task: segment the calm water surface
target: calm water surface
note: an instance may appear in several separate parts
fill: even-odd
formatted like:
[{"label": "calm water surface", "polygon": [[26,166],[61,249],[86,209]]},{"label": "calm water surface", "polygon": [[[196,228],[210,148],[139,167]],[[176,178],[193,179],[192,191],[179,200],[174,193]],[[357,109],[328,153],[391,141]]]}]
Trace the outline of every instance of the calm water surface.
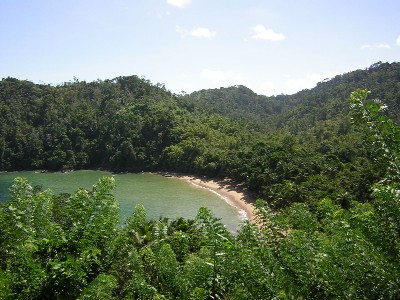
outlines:
[{"label": "calm water surface", "polygon": [[213,193],[205,189],[194,186],[186,182],[176,178],[165,177],[160,175],[147,173],[137,174],[113,174],[109,172],[86,170],[84,171],[76,171],[68,173],[46,173],[24,172],[12,172],[0,173],[0,202],[8,201],[8,190],[14,178],[19,176],[27,178],[34,185],[42,185],[44,189],[49,188],[53,190],[56,194],[64,192],[71,193],[82,187],[89,189],[103,176],[113,176],[116,180],[116,185],[115,196],[120,204],[122,221],[132,213],[135,204],[140,203],[144,205],[149,219],[157,219],[160,217],[177,218],[175,217],[194,218],[199,208],[203,206],[211,209],[216,217],[220,218],[230,231],[235,231],[240,223],[240,216],[236,209],[229,205],[222,199]]}]

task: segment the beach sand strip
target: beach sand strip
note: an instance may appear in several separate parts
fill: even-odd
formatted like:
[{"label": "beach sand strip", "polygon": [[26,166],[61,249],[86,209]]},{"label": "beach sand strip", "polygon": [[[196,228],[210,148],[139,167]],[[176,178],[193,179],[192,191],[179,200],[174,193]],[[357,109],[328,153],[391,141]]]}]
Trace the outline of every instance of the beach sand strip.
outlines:
[{"label": "beach sand strip", "polygon": [[232,181],[228,179],[220,180],[215,180],[202,177],[184,175],[174,174],[168,173],[168,177],[178,178],[196,186],[207,189],[212,192],[216,194],[230,205],[234,207],[238,210],[240,215],[243,220],[248,220],[255,223],[255,199],[245,192],[241,187],[237,185]]}]

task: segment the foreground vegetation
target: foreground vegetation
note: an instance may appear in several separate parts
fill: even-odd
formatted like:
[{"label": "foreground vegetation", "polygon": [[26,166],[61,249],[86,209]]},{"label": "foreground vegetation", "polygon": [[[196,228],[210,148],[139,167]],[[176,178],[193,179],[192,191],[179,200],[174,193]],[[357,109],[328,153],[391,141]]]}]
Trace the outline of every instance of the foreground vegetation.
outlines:
[{"label": "foreground vegetation", "polygon": [[[273,213],[264,200],[258,203],[258,225],[245,223],[236,236],[231,235],[206,208],[201,208],[195,220],[146,220],[146,210],[139,204],[124,226],[119,226],[119,207],[112,194],[114,183],[112,178],[103,178],[90,191],[82,189],[71,195],[55,195],[49,190],[39,191],[23,178],[16,179],[11,189],[11,200],[3,205],[0,215],[0,299],[302,299],[400,299],[400,222],[399,169],[400,131],[393,121],[385,115],[386,107],[381,101],[367,101],[368,91],[358,90],[351,95],[350,105],[354,122],[368,138],[382,177],[366,190],[372,191],[370,201],[356,201],[344,194],[339,200],[325,197],[313,202],[296,201]],[[286,147],[291,146],[286,136]],[[337,162],[331,162],[334,169]],[[260,159],[259,164],[267,163]]]}]

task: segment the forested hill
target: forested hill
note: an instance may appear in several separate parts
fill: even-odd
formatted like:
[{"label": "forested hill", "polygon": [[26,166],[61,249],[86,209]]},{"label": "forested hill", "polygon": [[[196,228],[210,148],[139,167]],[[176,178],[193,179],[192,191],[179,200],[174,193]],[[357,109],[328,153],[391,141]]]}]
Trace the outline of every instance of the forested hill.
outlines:
[{"label": "forested hill", "polygon": [[199,110],[214,112],[231,118],[252,120],[261,123],[275,124],[279,127],[286,126],[291,128],[300,123],[305,123],[305,128],[314,125],[316,121],[329,119],[347,114],[349,110],[348,100],[350,93],[358,88],[366,89],[372,92],[371,97],[383,99],[391,109],[388,114],[397,119],[400,105],[400,63],[383,63],[379,62],[366,69],[353,71],[342,75],[338,75],[331,79],[326,79],[318,84],[314,89],[306,89],[292,95],[280,95],[269,97],[258,95],[244,86],[237,86],[225,88],[203,90],[195,92],[185,96],[186,101],[196,104]]},{"label": "forested hill", "polygon": [[[215,115],[190,113],[162,88],[146,85],[136,90],[144,82],[134,76],[105,83],[79,83],[57,88],[41,86],[9,79],[2,82],[2,95],[8,95],[0,110],[9,118],[2,126],[2,161],[12,167],[11,151],[18,150],[25,163],[48,165],[63,162],[75,167],[79,164],[109,164],[114,167],[129,168],[136,166],[178,169],[218,176],[230,175],[258,192],[270,205],[261,200],[257,201],[257,224],[245,221],[234,236],[205,208],[200,208],[194,220],[170,219],[148,220],[145,208],[139,204],[121,227],[118,203],[114,196],[115,180],[111,177],[100,179],[91,190],[80,189],[72,194],[55,195],[49,190],[42,191],[23,178],[16,178],[10,190],[10,201],[0,205],[0,299],[177,299],[182,300],[233,299],[400,299],[400,172],[400,128],[385,115],[386,107],[381,101],[371,101],[367,91],[358,89],[350,95],[349,103],[353,124],[346,129],[329,118],[300,135],[274,129],[264,135],[244,121],[240,123]],[[127,81],[134,84],[134,89],[124,87]],[[26,153],[32,147],[32,159]],[[30,104],[29,110],[20,103]]]},{"label": "forested hill", "polygon": [[260,96],[243,86],[199,91],[188,95],[178,96],[171,93],[162,85],[149,82],[136,76],[120,77],[110,80],[92,82],[76,81],[57,86],[43,85],[11,78],[3,79],[0,84],[0,170],[44,169],[53,170],[64,170],[90,168],[105,168],[118,171],[166,170],[205,175],[212,177],[229,177],[244,184],[247,188],[277,207],[293,202],[314,202],[326,197],[349,200],[368,201],[370,184],[377,181],[385,170],[374,162],[375,150],[351,124],[349,113],[349,97],[351,92],[358,88],[365,88],[371,91],[371,97],[378,97],[389,106],[389,117],[399,119],[400,89],[400,63],[377,63],[365,70],[357,70],[320,83],[314,89],[302,91],[293,95],[281,95],[273,97]]},{"label": "forested hill", "polygon": [[59,86],[39,85],[11,78],[2,79],[0,86],[0,111],[2,121],[0,127],[0,170],[18,169],[38,169],[42,168],[54,170],[93,167],[115,168],[136,170],[152,168],[154,153],[160,154],[163,148],[175,142],[171,129],[180,117],[180,110],[170,92],[160,85],[152,85],[149,81],[141,79],[136,76],[130,76],[95,82],[70,82]]},{"label": "forested hill", "polygon": [[11,78],[3,79],[0,84],[0,170],[40,169],[61,170],[88,168],[104,168],[120,171],[167,170],[218,177],[230,177],[260,197],[257,203],[257,225],[245,221],[234,237],[207,208],[201,208],[194,220],[174,219],[148,220],[144,206],[137,205],[125,224],[121,227],[118,202],[113,195],[115,184],[113,177],[103,178],[89,190],[79,189],[76,193],[55,195],[49,190],[43,191],[22,178],[17,178],[10,190],[10,201],[0,205],[0,299],[344,299],[400,299],[400,142],[400,128],[387,115],[399,120],[400,86],[400,63],[372,65],[369,69],[354,71],[319,84],[316,88],[289,96],[261,97],[243,86],[204,91],[182,96],[173,95],[163,86],[132,76],[93,82],[75,81],[58,86],[42,85]]},{"label": "forested hill", "polygon": [[273,101],[276,100],[265,96],[258,95],[248,88],[244,86],[233,86],[233,87],[203,90],[189,94],[183,97],[183,100],[194,105],[198,111],[220,114],[234,119],[253,120],[263,124],[271,115],[280,113],[284,105],[283,101]]}]

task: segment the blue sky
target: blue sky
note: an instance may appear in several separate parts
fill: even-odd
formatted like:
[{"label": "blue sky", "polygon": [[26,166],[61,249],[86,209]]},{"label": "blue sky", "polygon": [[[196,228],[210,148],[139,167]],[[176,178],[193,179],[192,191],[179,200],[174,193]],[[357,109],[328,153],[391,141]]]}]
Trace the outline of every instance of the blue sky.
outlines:
[{"label": "blue sky", "polygon": [[76,79],[90,81],[100,79],[110,79],[123,75],[136,75],[147,78],[154,83],[162,83],[173,92],[178,93],[223,86],[246,85],[257,93],[266,95],[291,94],[306,88],[312,88],[318,81],[357,69],[364,69],[376,62],[400,62],[400,0],[182,0],[0,0],[0,79],[9,76],[33,81],[38,83],[57,84]]}]

